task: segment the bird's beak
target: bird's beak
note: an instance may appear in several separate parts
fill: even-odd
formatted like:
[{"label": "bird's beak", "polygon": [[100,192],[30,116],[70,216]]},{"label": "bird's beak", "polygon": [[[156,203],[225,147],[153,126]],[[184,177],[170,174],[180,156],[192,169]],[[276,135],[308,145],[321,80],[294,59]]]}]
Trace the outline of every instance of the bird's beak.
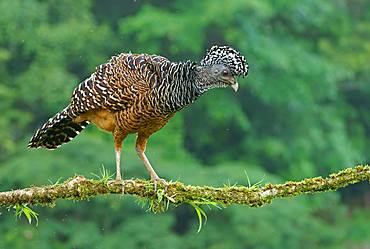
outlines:
[{"label": "bird's beak", "polygon": [[230,86],[233,90],[235,92],[239,91],[238,90],[238,83],[236,79],[234,78],[236,77],[232,77],[230,81],[229,80]]},{"label": "bird's beak", "polygon": [[229,86],[231,86],[231,87],[234,91],[235,92],[239,91],[238,90],[238,83],[236,80],[235,83]]}]

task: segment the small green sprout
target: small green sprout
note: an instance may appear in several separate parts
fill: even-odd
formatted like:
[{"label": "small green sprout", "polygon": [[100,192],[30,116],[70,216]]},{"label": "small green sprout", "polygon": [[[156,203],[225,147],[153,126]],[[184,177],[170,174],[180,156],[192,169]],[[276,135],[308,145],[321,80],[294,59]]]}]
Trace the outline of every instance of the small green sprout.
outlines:
[{"label": "small green sprout", "polygon": [[62,178],[60,177],[59,177],[56,182],[51,181],[53,180],[48,179],[48,181],[52,186],[56,186],[56,185],[60,184],[60,182]]},{"label": "small green sprout", "polygon": [[248,184],[248,188],[251,188],[260,187],[260,186],[264,180],[265,176],[264,174],[262,178],[262,179],[256,183],[252,185],[248,174],[246,170],[244,170],[245,176],[246,174]]},{"label": "small green sprout", "polygon": [[19,218],[23,215],[25,215],[30,225],[32,223],[32,219],[35,219],[36,221],[36,226],[38,226],[38,214],[25,204],[16,204],[16,205],[12,207],[15,209],[15,216]]},{"label": "small green sprout", "polygon": [[102,168],[100,170],[100,175],[94,173],[90,173],[94,176],[100,181],[106,184],[107,184],[109,180],[111,180],[114,175],[115,174],[110,174],[108,170],[108,169],[105,168],[103,164],[102,163]]},{"label": "small green sprout", "polygon": [[[198,233],[201,231],[203,224],[206,224],[207,218],[206,212],[199,206],[202,205],[206,205],[211,209],[212,206],[217,208],[220,209],[222,208],[215,202],[205,200],[203,201],[199,201],[189,202],[189,203],[195,210],[198,217],[198,224],[199,222],[197,233]],[[203,220],[203,216],[204,218],[204,223]]]},{"label": "small green sprout", "polygon": [[149,201],[149,205],[148,210],[152,211],[154,213],[159,213],[164,212],[168,210],[170,201],[173,202],[173,198],[169,197],[166,195],[166,191],[163,189],[157,189],[155,197],[150,199]]},{"label": "small green sprout", "polygon": [[[207,216],[205,212],[201,207],[194,203],[189,203],[195,210],[198,217],[198,225],[199,223],[197,232],[198,234],[201,230],[203,225],[204,224],[205,224],[207,220]],[[203,222],[203,216],[204,218],[204,223]]]}]

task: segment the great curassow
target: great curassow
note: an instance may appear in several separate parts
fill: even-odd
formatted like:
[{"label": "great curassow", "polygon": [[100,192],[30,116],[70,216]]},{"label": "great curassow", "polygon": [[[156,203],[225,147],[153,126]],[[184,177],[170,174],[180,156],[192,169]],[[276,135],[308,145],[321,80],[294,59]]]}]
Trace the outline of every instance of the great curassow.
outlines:
[{"label": "great curassow", "polygon": [[230,86],[235,92],[239,89],[235,76],[246,76],[248,72],[248,65],[244,56],[234,49],[227,46],[212,46],[198,65],[193,62],[171,62],[167,58],[155,55],[123,53],[112,57],[108,62],[97,67],[95,72],[87,79],[81,83],[74,90],[69,105],[46,122],[35,134],[29,142],[28,147],[54,149],[71,140],[81,132],[90,122],[113,135],[116,159],[116,180],[121,180],[120,165],[120,160],[122,143],[128,134],[137,133],[136,150],[155,184],[160,179],[154,170],[145,154],[146,145],[149,137],[164,126],[175,113],[193,102],[204,93],[210,89]]}]

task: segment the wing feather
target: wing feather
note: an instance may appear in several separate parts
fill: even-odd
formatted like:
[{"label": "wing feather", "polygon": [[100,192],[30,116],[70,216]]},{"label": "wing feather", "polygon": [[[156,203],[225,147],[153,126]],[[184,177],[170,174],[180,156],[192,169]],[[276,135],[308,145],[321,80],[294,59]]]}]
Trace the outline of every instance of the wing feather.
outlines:
[{"label": "wing feather", "polygon": [[161,78],[161,72],[164,64],[170,64],[169,60],[162,56],[142,54],[127,54],[123,53],[112,57],[108,62],[97,67],[95,72],[87,79],[81,83],[74,90],[71,98],[71,102],[68,108],[68,112],[72,118],[76,117],[90,110],[102,108],[114,111],[124,110],[132,105],[140,94],[145,94],[151,89],[158,85]]}]

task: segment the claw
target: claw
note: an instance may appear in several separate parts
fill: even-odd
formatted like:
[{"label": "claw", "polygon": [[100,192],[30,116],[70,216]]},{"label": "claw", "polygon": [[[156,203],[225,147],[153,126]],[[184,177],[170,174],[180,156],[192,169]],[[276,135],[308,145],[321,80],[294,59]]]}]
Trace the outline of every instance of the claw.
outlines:
[{"label": "claw", "polygon": [[167,191],[169,184],[166,180],[158,177],[154,178],[152,178],[152,179],[154,186],[154,191],[156,194],[157,190],[157,183],[160,181],[165,187],[164,191],[167,192]]},{"label": "claw", "polygon": [[108,185],[111,184],[117,185],[121,185],[121,190],[122,194],[125,194],[125,186],[126,186],[130,184],[135,187],[136,185],[136,181],[132,179],[128,179],[124,180],[123,179],[119,179],[115,178],[117,179],[108,181]]},{"label": "claw", "polygon": [[135,180],[130,179],[126,179],[128,180],[125,180],[123,185],[122,186],[122,194],[125,194],[124,190],[125,192],[125,184],[130,183],[134,186],[136,185],[136,184]]}]

